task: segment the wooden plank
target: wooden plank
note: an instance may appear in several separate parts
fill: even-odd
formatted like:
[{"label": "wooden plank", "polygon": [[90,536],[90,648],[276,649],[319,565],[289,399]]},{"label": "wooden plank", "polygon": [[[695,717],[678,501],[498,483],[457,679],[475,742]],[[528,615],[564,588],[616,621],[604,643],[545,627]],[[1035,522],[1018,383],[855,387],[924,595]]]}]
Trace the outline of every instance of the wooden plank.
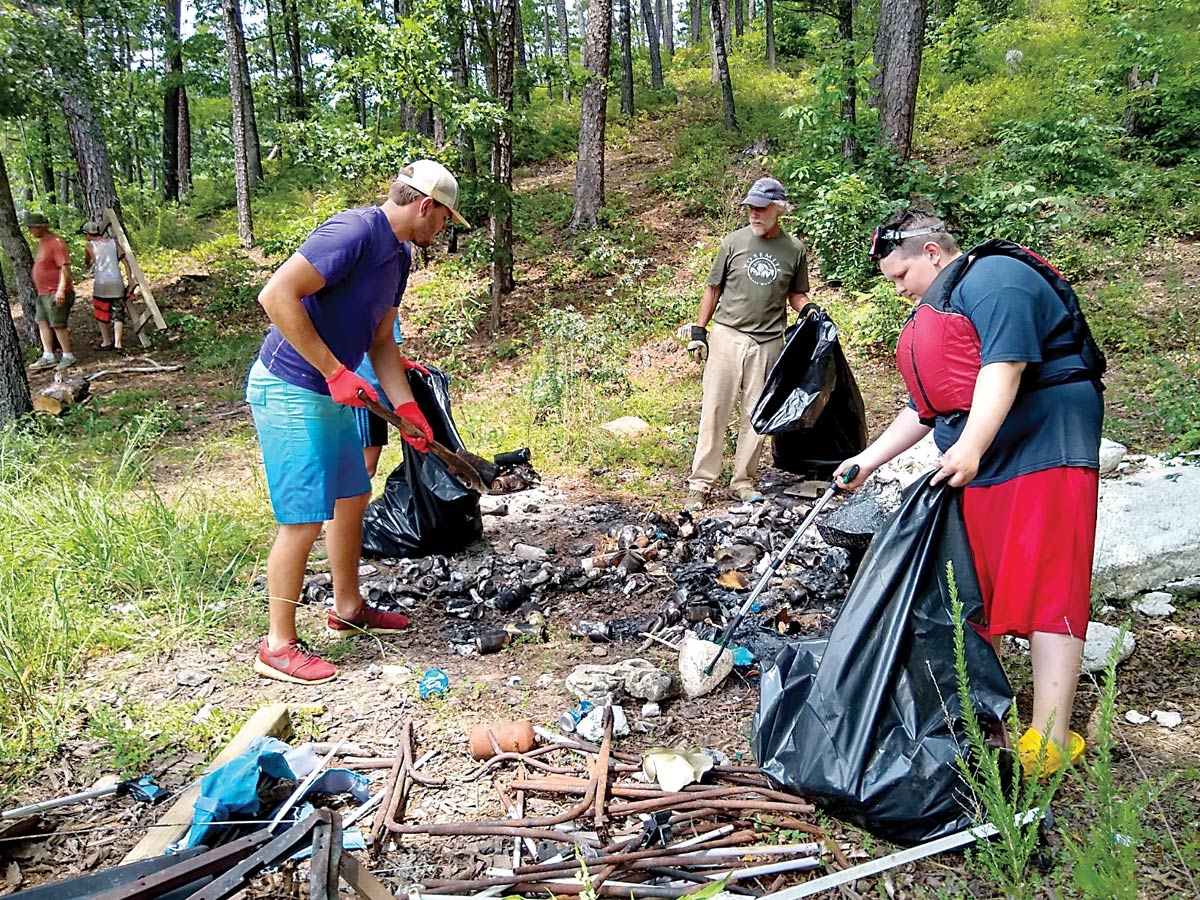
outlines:
[{"label": "wooden plank", "polygon": [[348,853],[344,853],[341,858],[340,870],[342,877],[354,890],[361,897],[371,900],[397,900],[396,896],[376,877],[352,856]]},{"label": "wooden plank", "polygon": [[[193,818],[195,800],[199,797],[200,784],[198,778],[183,791],[154,827],[123,857],[122,864],[164,854],[169,846],[184,836],[190,828]],[[215,770],[243,753],[254,738],[270,736],[285,740],[291,733],[290,707],[281,703],[258,709],[209,766],[205,773]]]},{"label": "wooden plank", "polygon": [[165,330],[167,326],[151,290],[149,283],[139,265],[119,219],[112,208],[107,208],[102,219],[109,224],[114,238],[129,265],[130,271],[136,283],[137,291],[148,312],[144,313],[133,308],[132,303],[126,304],[131,316],[133,329],[143,346],[149,346],[150,340],[144,333],[144,327],[151,318],[159,330]]}]

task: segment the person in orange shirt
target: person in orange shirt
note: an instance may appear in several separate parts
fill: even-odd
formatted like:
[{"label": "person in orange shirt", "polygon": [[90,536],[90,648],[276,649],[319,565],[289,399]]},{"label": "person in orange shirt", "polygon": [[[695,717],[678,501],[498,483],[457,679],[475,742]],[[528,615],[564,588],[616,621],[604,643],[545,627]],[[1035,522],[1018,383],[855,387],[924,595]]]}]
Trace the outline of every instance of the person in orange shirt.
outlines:
[{"label": "person in orange shirt", "polygon": [[[49,222],[43,214],[28,213],[23,223],[38,242],[32,274],[37,295],[35,317],[43,349],[43,355],[31,365],[30,369],[35,371],[54,368],[60,372],[75,365],[76,358],[72,351],[68,325],[70,312],[75,299],[68,248],[64,240],[49,229]],[[55,337],[62,350],[61,361],[55,357]]]}]

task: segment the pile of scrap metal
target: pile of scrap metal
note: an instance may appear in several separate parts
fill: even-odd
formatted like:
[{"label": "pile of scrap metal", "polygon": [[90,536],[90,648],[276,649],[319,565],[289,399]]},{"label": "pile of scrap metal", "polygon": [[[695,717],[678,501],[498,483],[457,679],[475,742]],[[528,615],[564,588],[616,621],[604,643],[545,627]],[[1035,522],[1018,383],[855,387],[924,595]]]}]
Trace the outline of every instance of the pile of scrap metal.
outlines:
[{"label": "pile of scrap metal", "polygon": [[173,856],[163,856],[20,892],[21,900],[169,900],[222,900],[246,889],[252,880],[268,869],[311,850],[308,896],[313,900],[337,900],[339,878],[368,900],[394,900],[387,888],[342,848],[342,820],[338,813],[322,807],[273,838],[270,828],[263,828],[214,849],[196,847]]},{"label": "pile of scrap metal", "polygon": [[[811,820],[813,806],[794,796],[774,789],[758,768],[706,764],[703,778],[674,791],[661,785],[669,779],[636,780],[645,767],[643,758],[612,749],[610,715],[600,745],[566,737],[525,752],[507,751],[493,740],[493,754],[479,767],[456,782],[480,786],[487,777],[507,813],[502,819],[449,821],[446,815],[430,815],[430,794],[449,787],[448,780],[423,775],[414,744],[411,724],[407,722],[367,841],[375,858],[399,852],[422,857],[427,850],[448,864],[448,842],[464,836],[490,837],[496,850],[503,848],[504,865],[494,856],[454,867],[461,878],[422,878],[397,885],[401,896],[575,895],[676,898],[724,880],[727,893],[756,897],[776,889],[794,872],[820,867],[826,850],[847,865],[839,850]],[[546,814],[529,815],[531,806]]]}]

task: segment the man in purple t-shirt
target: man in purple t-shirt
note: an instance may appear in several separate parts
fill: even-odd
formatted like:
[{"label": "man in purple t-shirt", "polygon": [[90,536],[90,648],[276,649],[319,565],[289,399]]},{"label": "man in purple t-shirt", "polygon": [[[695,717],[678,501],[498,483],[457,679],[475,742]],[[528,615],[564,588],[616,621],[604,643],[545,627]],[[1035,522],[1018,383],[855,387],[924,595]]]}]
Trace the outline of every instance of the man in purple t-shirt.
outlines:
[{"label": "man in purple t-shirt", "polygon": [[418,160],[398,174],[383,205],[349,210],[323,222],[271,277],[258,297],[272,324],[248,379],[247,394],[262,450],[272,508],[280,527],[268,558],[269,632],[260,645],[253,669],[263,676],[297,684],[318,684],[336,677],[336,670],[297,638],[296,612],[310,550],[327,520],[326,545],[333,582],[334,607],[327,615],[326,630],[337,635],[398,632],[408,626],[408,617],[367,607],[359,591],[357,575],[363,515],[371,488],[351,407],[362,405],[358,391],[378,400],[377,392],[354,371],[367,355],[397,414],[419,428],[425,438],[403,438],[419,452],[426,452],[434,435],[413,399],[406,373],[413,365],[403,358],[391,335],[411,262],[406,242],[427,248],[450,220],[467,225],[457,211],[458,185],[454,175],[434,160]]}]

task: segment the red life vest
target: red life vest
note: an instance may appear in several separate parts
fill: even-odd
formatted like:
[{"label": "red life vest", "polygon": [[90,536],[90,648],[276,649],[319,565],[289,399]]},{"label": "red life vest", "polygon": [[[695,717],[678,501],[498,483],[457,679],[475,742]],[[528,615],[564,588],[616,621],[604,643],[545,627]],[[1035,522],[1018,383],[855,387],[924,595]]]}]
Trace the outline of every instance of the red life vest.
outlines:
[{"label": "red life vest", "polygon": [[898,341],[896,355],[897,365],[922,421],[928,422],[941,415],[970,410],[975,385],[981,366],[981,343],[978,333],[970,319],[957,312],[940,309],[923,302],[918,304],[904,326]]}]

